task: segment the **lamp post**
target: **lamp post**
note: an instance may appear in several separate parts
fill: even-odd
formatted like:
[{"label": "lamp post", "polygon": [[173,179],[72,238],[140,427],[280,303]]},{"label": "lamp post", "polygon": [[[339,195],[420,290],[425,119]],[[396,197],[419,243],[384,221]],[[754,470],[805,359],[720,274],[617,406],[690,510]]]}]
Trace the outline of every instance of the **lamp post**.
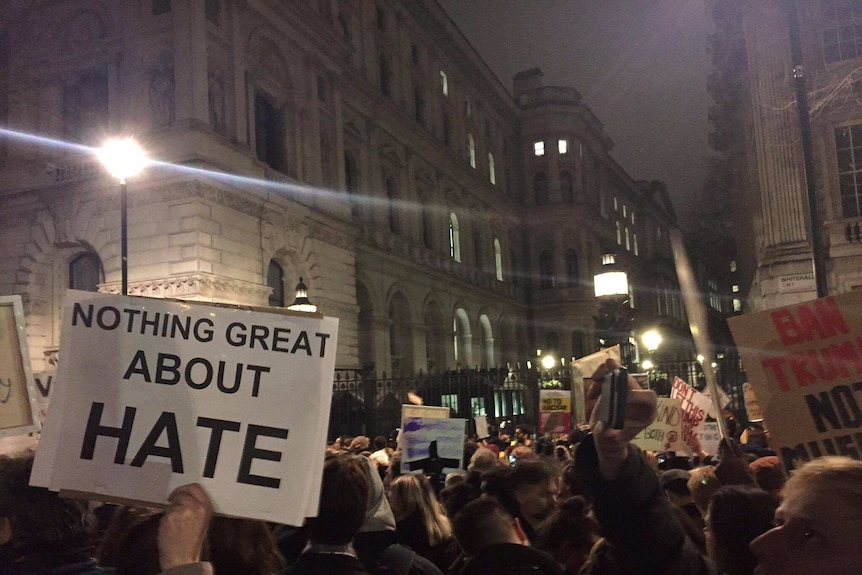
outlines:
[{"label": "lamp post", "polygon": [[286,308],[290,310],[311,313],[317,313],[317,306],[312,303],[308,298],[307,287],[304,283],[302,277],[300,277],[295,292],[295,300]]},{"label": "lamp post", "polygon": [[629,300],[629,288],[627,272],[617,267],[614,254],[608,253],[602,256],[602,268],[594,277],[594,285],[595,295],[600,305],[599,316],[594,317],[600,345],[603,349],[619,344],[622,363],[627,365],[631,361],[630,344],[632,316],[630,308],[626,305]]},{"label": "lamp post", "polygon": [[97,152],[97,157],[108,171],[111,176],[118,179],[120,184],[121,238],[121,295],[128,295],[128,273],[127,262],[128,258],[127,239],[127,178],[137,175],[145,168],[148,162],[145,152],[132,138],[118,138],[107,141]]}]

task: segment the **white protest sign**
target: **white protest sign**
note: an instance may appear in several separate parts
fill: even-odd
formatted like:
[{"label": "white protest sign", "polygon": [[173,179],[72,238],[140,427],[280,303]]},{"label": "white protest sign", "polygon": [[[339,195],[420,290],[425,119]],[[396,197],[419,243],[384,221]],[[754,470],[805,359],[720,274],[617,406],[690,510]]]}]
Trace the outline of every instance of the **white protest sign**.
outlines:
[{"label": "white protest sign", "polygon": [[444,419],[450,416],[450,407],[418,405],[414,404],[402,404],[401,429],[398,434],[397,443],[400,448],[403,448],[402,439],[402,433],[407,420],[411,418],[439,418]]},{"label": "white protest sign", "polygon": [[696,432],[698,427],[705,419],[711,403],[709,398],[692,387],[678,377],[675,377],[672,384],[671,397],[680,399],[683,416],[683,440],[695,451],[699,451]]},{"label": "white protest sign", "polygon": [[[702,393],[706,397],[710,400],[710,405],[707,413],[709,417],[717,420],[720,414],[716,414],[715,409],[715,403],[712,399],[710,390],[707,386]],[[719,404],[722,410],[731,402],[731,398],[719,386]]]},{"label": "white protest sign", "polygon": [[763,420],[763,413],[757,400],[753,387],[750,383],[746,382],[743,386],[744,399],[748,420],[757,422]]},{"label": "white protest sign", "polygon": [[53,397],[32,483],[44,484],[46,468],[50,488],[162,504],[174,487],[197,481],[208,491],[217,513],[297,525],[317,510],[337,341],[337,319],[316,316],[260,312],[171,301],[69,291],[65,305],[57,389]]},{"label": "white protest sign", "polygon": [[403,425],[401,437],[403,442],[402,461],[402,468],[406,471],[429,474],[444,474],[461,468],[463,459],[464,437],[466,420],[459,418],[446,419],[434,418],[411,418]]},{"label": "white protest sign", "polygon": [[639,433],[631,442],[643,450],[656,451],[690,451],[682,438],[682,411],[680,399],[659,397],[658,399],[656,417],[655,421]]},{"label": "white protest sign", "polygon": [[26,336],[22,299],[20,295],[0,297],[0,437],[18,435],[34,432],[40,430],[40,421],[38,415],[37,396],[30,364],[30,360]]},{"label": "white protest sign", "polygon": [[477,438],[480,439],[486,438],[490,436],[489,430],[488,429],[487,416],[476,416],[474,419],[475,422]]},{"label": "white protest sign", "polygon": [[697,429],[697,436],[700,443],[701,450],[709,455],[717,455],[721,436],[719,426],[717,422],[702,422]]}]

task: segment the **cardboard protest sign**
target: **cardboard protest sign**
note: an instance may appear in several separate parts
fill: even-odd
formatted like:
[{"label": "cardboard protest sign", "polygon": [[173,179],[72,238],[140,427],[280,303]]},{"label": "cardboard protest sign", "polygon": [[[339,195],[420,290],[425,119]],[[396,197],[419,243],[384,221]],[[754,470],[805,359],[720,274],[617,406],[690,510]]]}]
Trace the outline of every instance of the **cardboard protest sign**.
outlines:
[{"label": "cardboard protest sign", "polygon": [[30,484],[47,484],[52,489],[93,494],[97,497],[163,504],[174,487],[197,481],[208,491],[217,513],[297,525],[316,513],[330,405],[337,338],[337,319],[310,315],[269,313],[180,302],[69,291],[65,304],[58,379]]},{"label": "cardboard protest sign", "polygon": [[[571,363],[572,381],[573,414],[577,423],[583,423],[589,420],[595,400],[585,400],[585,394],[592,382],[591,377],[598,367],[610,358],[621,362],[620,345],[616,345],[575,360]],[[582,381],[582,385],[576,385]]]},{"label": "cardboard protest sign", "polygon": [[721,435],[718,423],[714,421],[702,422],[697,429],[697,435],[700,445],[700,450],[710,455],[717,455],[719,444],[721,439]]},{"label": "cardboard protest sign", "polygon": [[729,324],[766,425],[769,429],[771,445],[778,449],[787,469],[791,470],[811,459],[827,455],[843,455],[858,459],[862,458],[862,436],[859,432],[862,419],[862,290],[729,319]]},{"label": "cardboard protest sign", "polygon": [[641,449],[652,451],[690,451],[682,437],[683,415],[680,399],[658,397],[656,420],[641,432],[631,441]]},{"label": "cardboard protest sign", "polygon": [[756,422],[763,420],[763,413],[757,400],[753,386],[747,382],[743,384],[743,389],[744,399],[747,416],[749,421]]},{"label": "cardboard protest sign", "polygon": [[24,434],[40,430],[40,421],[38,415],[37,395],[30,365],[30,359],[25,330],[25,323],[21,296],[0,296],[0,437]]},{"label": "cardboard protest sign", "polygon": [[571,430],[571,393],[567,390],[544,390],[539,390],[539,433],[547,433],[568,434]]},{"label": "cardboard protest sign", "polygon": [[402,437],[403,430],[406,423],[410,418],[438,418],[442,419],[449,418],[450,414],[450,407],[418,405],[412,404],[402,404],[401,426],[401,430],[398,435],[397,442],[399,448],[403,448]]},{"label": "cardboard protest sign", "polygon": [[435,418],[410,418],[405,422],[401,436],[403,442],[402,459],[402,469],[413,473],[436,474],[444,474],[462,468],[466,419],[456,418],[449,419]]},{"label": "cardboard protest sign", "polygon": [[671,397],[680,399],[683,417],[683,441],[695,452],[699,452],[699,444],[697,438],[697,428],[705,419],[712,402],[708,397],[696,390],[678,377],[675,377],[672,383]]},{"label": "cardboard protest sign", "polygon": [[477,438],[480,439],[486,438],[490,436],[489,430],[488,429],[487,416],[476,416],[474,419],[476,430]]},{"label": "cardboard protest sign", "polygon": [[708,387],[703,390],[702,394],[710,400],[710,405],[706,415],[714,419],[718,419],[720,413],[716,413],[716,403],[717,403],[723,411],[730,403],[731,399],[720,387],[718,388],[719,398],[718,402],[712,400],[710,388]]}]

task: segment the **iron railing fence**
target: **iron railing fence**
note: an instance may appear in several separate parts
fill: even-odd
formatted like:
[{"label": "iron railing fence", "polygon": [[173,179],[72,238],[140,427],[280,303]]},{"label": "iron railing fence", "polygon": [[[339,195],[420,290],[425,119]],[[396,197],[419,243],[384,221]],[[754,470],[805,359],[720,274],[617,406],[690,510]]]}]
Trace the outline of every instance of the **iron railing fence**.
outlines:
[{"label": "iron railing fence", "polygon": [[[538,418],[538,388],[571,389],[571,371],[563,366],[549,370],[518,366],[497,368],[459,370],[436,374],[421,373],[411,376],[377,375],[371,370],[336,369],[328,432],[329,441],[344,435],[387,436],[401,425],[401,406],[419,398],[426,405],[450,407],[450,416],[468,420],[468,433],[475,432],[475,416],[486,416],[492,430],[505,420],[514,424],[526,424],[534,429]],[[677,376],[700,391],[706,387],[702,366],[696,360],[682,361],[659,361],[649,375],[649,387],[662,396],[668,396],[673,378]],[[746,379],[737,355],[725,354],[715,360],[718,384],[731,399],[729,408],[740,421],[746,419],[742,385]]]}]

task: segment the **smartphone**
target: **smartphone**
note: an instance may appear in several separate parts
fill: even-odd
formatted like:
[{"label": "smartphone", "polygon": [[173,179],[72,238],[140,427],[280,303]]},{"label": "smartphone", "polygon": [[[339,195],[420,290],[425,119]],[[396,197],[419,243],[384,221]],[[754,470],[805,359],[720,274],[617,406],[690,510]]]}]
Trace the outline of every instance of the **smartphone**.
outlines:
[{"label": "smartphone", "polygon": [[509,458],[509,465],[512,466],[514,465],[516,461],[516,457],[513,455],[509,455],[508,460]]},{"label": "smartphone", "polygon": [[614,429],[623,429],[625,422],[625,409],[628,390],[628,371],[621,367],[610,372],[603,377],[598,419]]}]

